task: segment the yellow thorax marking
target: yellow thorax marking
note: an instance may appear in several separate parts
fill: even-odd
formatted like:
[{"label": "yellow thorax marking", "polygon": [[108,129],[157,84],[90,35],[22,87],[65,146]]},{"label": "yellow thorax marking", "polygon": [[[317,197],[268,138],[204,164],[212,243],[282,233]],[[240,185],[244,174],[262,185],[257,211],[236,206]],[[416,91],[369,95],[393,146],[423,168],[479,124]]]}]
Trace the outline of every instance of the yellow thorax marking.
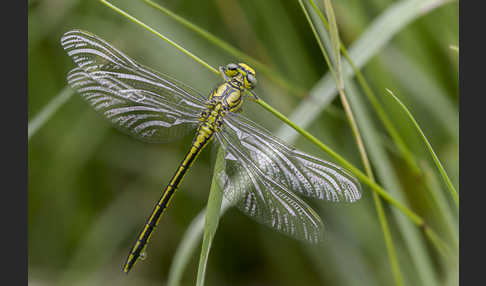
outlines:
[{"label": "yellow thorax marking", "polygon": [[249,71],[253,74],[256,74],[255,70],[246,64],[244,63],[239,63],[239,65],[243,67],[243,68],[248,70]]}]

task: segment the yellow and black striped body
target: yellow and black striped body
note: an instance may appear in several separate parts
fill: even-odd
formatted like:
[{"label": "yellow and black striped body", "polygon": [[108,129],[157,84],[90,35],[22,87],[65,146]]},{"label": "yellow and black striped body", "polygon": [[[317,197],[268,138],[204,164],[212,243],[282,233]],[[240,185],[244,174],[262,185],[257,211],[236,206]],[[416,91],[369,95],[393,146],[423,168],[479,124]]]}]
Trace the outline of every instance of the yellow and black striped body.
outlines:
[{"label": "yellow and black striped body", "polygon": [[221,126],[224,115],[228,112],[237,112],[240,108],[242,104],[241,94],[242,90],[236,83],[229,80],[218,86],[210,95],[206,103],[206,109],[201,113],[199,118],[200,122],[196,135],[192,143],[191,148],[180,165],[177,170],[152,212],[138,238],[131,250],[124,266],[123,271],[127,274],[144,251],[154,229],[157,225],[163,213],[170,202],[172,197],[179,186],[188,170],[200,153],[208,144],[212,140],[214,133],[219,131]]}]

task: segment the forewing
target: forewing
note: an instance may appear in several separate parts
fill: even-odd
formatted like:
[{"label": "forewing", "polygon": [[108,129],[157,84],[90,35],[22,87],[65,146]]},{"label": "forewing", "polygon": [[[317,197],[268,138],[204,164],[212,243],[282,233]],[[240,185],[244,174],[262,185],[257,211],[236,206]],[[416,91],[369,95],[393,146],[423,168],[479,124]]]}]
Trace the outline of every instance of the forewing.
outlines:
[{"label": "forewing", "polygon": [[258,167],[257,163],[244,152],[236,137],[232,137],[232,133],[220,132],[216,135],[222,147],[225,151],[225,167],[217,174],[219,184],[223,190],[225,197],[235,205],[240,210],[255,220],[289,236],[312,243],[316,243],[322,239],[323,229],[322,221],[316,212],[302,200],[279,183],[265,174],[263,170]]},{"label": "forewing", "polygon": [[78,66],[69,72],[67,77],[69,85],[76,90],[97,110],[123,131],[145,141],[154,142],[165,142],[183,136],[197,125],[199,113],[204,109],[204,97],[189,87],[165,75],[156,72],[135,62],[103,40],[88,32],[79,30],[73,30],[65,33],[61,39],[62,46]]},{"label": "forewing", "polygon": [[239,142],[241,151],[246,157],[251,159],[260,171],[267,177],[278,183],[288,190],[294,191],[310,197],[332,201],[340,201],[353,202],[360,199],[361,195],[361,187],[357,179],[344,169],[337,165],[309,155],[294,148],[288,145],[281,140],[272,135],[262,127],[253,122],[242,115],[231,113],[224,119],[225,123],[225,127],[224,132],[237,137]]}]

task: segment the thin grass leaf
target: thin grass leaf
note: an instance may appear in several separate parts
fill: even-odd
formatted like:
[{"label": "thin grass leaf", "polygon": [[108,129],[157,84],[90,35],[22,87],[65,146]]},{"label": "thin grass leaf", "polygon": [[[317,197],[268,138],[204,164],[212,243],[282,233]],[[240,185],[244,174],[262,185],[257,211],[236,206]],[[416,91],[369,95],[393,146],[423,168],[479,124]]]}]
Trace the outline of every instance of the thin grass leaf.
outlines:
[{"label": "thin grass leaf", "polygon": [[450,45],[449,48],[454,51],[458,53],[459,53],[459,47],[454,45]]},{"label": "thin grass leaf", "polygon": [[405,112],[409,118],[412,122],[417,131],[420,135],[433,159],[434,163],[439,171],[449,191],[452,198],[453,198],[457,208],[459,208],[459,196],[447,174],[440,161],[422,130],[413,116],[406,106],[395,96],[391,90],[387,89],[387,91],[395,100],[401,107]]},{"label": "thin grass leaf", "polygon": [[201,252],[198,269],[196,285],[200,286],[204,285],[207,263],[211,246],[218,226],[220,216],[222,200],[223,196],[222,191],[219,186],[217,180],[218,177],[214,174],[218,174],[224,167],[223,160],[224,162],[224,152],[222,148],[219,148],[213,173],[213,177],[206,211],[205,227]]},{"label": "thin grass leaf", "polygon": [[[427,109],[429,115],[435,119],[456,143],[459,139],[459,118],[457,109],[451,101],[446,95],[446,91],[433,79],[411,58],[404,53],[399,51],[394,45],[390,45],[381,56],[384,64],[388,67],[388,71],[395,77],[408,92],[415,102]],[[400,65],[400,69],[392,68]]]},{"label": "thin grass leaf", "polygon": [[28,142],[30,139],[56,112],[60,107],[69,100],[74,93],[72,89],[67,86],[62,90],[28,123]]}]

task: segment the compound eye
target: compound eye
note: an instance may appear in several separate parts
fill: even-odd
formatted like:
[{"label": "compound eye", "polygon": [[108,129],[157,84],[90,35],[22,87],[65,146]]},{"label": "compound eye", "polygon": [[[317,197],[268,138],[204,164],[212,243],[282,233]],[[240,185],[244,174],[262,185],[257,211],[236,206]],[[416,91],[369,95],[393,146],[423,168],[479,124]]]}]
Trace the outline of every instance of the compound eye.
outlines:
[{"label": "compound eye", "polygon": [[238,71],[238,66],[235,64],[231,63],[227,65],[225,69],[225,73],[228,77],[232,77],[236,76],[239,72]]},{"label": "compound eye", "polygon": [[236,71],[238,67],[236,64],[232,63],[231,63],[227,65],[227,69],[234,71]]},{"label": "compound eye", "polygon": [[248,75],[247,73],[247,81],[251,84],[252,88],[256,86],[257,84],[257,80],[255,76],[253,74],[249,73]]}]

